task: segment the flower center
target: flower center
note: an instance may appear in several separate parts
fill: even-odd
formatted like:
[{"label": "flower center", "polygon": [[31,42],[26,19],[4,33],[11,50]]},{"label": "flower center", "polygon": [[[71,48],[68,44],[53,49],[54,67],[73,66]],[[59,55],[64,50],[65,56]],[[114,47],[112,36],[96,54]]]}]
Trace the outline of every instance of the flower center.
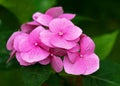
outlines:
[{"label": "flower center", "polygon": [[58,35],[61,36],[65,33],[62,32],[59,32]]},{"label": "flower center", "polygon": [[39,45],[37,44],[39,43],[34,43],[35,46]]},{"label": "flower center", "polygon": [[81,53],[80,55],[81,59],[83,56]]},{"label": "flower center", "polygon": [[53,56],[55,55],[51,54],[49,55]]}]

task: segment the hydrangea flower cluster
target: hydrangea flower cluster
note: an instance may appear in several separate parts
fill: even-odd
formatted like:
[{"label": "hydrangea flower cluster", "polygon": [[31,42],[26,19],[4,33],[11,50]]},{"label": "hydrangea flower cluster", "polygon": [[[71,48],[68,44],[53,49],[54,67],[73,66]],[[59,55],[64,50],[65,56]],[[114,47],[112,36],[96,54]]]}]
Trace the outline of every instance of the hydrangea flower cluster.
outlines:
[{"label": "hydrangea flower cluster", "polygon": [[32,17],[33,19],[33,21],[26,23],[22,25],[21,26],[20,30],[13,33],[9,39],[6,46],[9,51],[11,51],[10,59],[14,56],[12,55],[16,55],[16,58],[20,65],[25,66],[33,65],[37,63],[41,64],[42,65],[46,65],[50,64],[52,68],[53,68],[55,72],[60,72],[64,69],[66,73],[76,75],[86,75],[91,74],[98,70],[99,68],[99,60],[98,56],[94,53],[95,45],[92,39],[83,33],[82,29],[73,24],[71,20],[75,17],[75,14],[65,13],[63,11],[62,7],[55,7],[48,9],[45,13],[45,14],[38,12],[34,13]]}]

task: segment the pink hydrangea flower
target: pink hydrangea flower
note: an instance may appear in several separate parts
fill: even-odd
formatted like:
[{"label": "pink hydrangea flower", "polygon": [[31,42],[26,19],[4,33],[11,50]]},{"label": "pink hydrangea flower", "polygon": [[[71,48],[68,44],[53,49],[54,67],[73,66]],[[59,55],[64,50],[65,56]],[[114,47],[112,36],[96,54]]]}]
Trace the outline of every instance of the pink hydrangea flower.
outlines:
[{"label": "pink hydrangea flower", "polygon": [[[11,51],[10,57],[8,60],[8,61],[12,59],[13,55],[16,55],[16,58],[19,63],[23,66],[27,66],[32,65],[36,63],[39,63],[43,65],[47,65],[50,64],[53,69],[57,72],[61,72],[63,69],[64,68],[66,73],[76,75],[86,75],[91,74],[98,70],[99,68],[99,59],[97,55],[94,52],[95,45],[92,39],[84,34],[82,34],[82,30],[71,22],[70,20],[74,18],[75,16],[75,14],[64,13],[62,7],[55,7],[48,9],[45,13],[45,14],[38,12],[32,15],[33,21],[25,23],[26,24],[21,25],[20,31],[14,32],[10,38],[9,39],[6,45],[7,49]],[[63,57],[63,62],[62,60]]]},{"label": "pink hydrangea flower", "polygon": [[49,30],[47,30],[41,31],[40,36],[40,38],[42,42],[43,43],[48,46],[51,47],[56,47],[65,49],[69,49],[73,48],[76,44],[75,39],[79,38],[79,37],[82,33],[82,31],[79,27],[75,26],[72,22],[64,18],[60,19],[55,19],[50,22],[49,26]]},{"label": "pink hydrangea flower", "polygon": [[31,64],[36,63],[34,62],[39,62],[39,61],[47,58],[49,54],[48,50],[49,50],[46,46],[42,44],[39,38],[39,34],[44,28],[43,29],[40,25],[40,27],[38,27],[31,32],[30,34],[22,33],[22,34],[15,37],[14,42],[14,47],[17,52],[16,57],[20,64],[25,66]]},{"label": "pink hydrangea flower", "polygon": [[48,9],[45,13],[45,14],[38,12],[36,12],[33,16],[34,21],[36,21],[41,24],[45,26],[48,26],[51,21],[52,20],[56,18],[65,18],[69,20],[73,19],[75,16],[75,14],[65,13],[64,12],[62,8],[63,7],[55,7]]},{"label": "pink hydrangea flower", "polygon": [[95,49],[94,41],[93,43],[92,39],[85,35],[82,35],[80,41],[79,52],[77,51],[78,52],[73,52],[79,49],[78,48],[78,47],[75,48],[69,51],[68,52],[68,56],[65,56],[63,61],[64,65],[65,72],[69,74],[78,75],[82,75],[80,74],[85,75],[91,74],[93,73],[99,69],[99,60],[98,56],[94,53],[94,47]]}]

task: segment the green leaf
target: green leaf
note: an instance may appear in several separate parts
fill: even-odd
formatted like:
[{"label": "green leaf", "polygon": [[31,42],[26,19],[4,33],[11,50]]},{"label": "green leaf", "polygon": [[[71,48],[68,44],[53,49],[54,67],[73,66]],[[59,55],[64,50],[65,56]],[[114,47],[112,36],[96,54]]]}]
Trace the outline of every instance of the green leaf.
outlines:
[{"label": "green leaf", "polygon": [[7,50],[6,49],[6,43],[9,37],[13,32],[14,31],[18,29],[19,25],[19,23],[17,19],[13,13],[12,13],[8,10],[1,6],[0,7],[0,54],[2,58],[4,56],[1,54],[8,54]]},{"label": "green leaf", "polygon": [[3,71],[0,70],[0,86],[24,86],[23,82],[24,84],[23,80],[22,82],[21,74],[19,69],[14,69],[16,70],[9,70],[5,71],[1,70]]},{"label": "green leaf", "polygon": [[0,0],[0,4],[7,8],[17,16],[17,17],[20,21],[21,22],[23,23],[28,21],[31,17],[33,13],[37,11],[41,11],[42,12],[46,10],[52,6],[55,5],[56,1],[57,0],[2,0],[1,2]]},{"label": "green leaf", "polygon": [[16,31],[18,29],[19,25],[19,23],[16,17],[15,16],[15,15],[5,8],[1,6],[0,7],[0,69],[1,71],[14,69],[18,68],[18,64],[17,61],[12,60],[12,61],[7,64],[6,63],[6,62],[9,57],[9,53],[10,53],[6,48],[6,43],[8,39],[13,32],[14,31]]},{"label": "green leaf", "polygon": [[33,65],[35,66],[23,67],[22,69],[23,81],[24,79],[25,86],[41,86],[49,77],[51,73],[51,71],[49,67],[49,66]]},{"label": "green leaf", "polygon": [[113,47],[117,37],[118,33],[118,31],[115,31],[115,32],[103,35],[93,38],[96,45],[96,47],[95,51],[98,55],[100,58],[101,59],[105,59],[110,53]]},{"label": "green leaf", "polygon": [[78,23],[81,21],[92,21],[90,22],[94,21],[95,21],[95,20],[89,17],[85,16],[77,15],[73,20],[73,22]]},{"label": "green leaf", "polygon": [[83,76],[83,80],[84,86],[120,86],[120,80],[119,82],[120,76],[120,64],[117,64],[104,61],[105,62],[101,62],[101,66],[99,70],[95,73],[91,75],[87,76]]},{"label": "green leaf", "polygon": [[57,73],[55,74],[51,74],[51,75],[47,81],[46,80],[46,84],[48,84],[48,86],[63,86],[61,82],[62,82],[63,78],[62,80],[61,78]]}]

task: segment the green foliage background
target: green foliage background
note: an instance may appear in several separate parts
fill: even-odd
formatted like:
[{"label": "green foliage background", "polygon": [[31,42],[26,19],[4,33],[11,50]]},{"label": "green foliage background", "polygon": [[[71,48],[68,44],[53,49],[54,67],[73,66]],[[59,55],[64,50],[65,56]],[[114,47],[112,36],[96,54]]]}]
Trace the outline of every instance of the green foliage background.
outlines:
[{"label": "green foliage background", "polygon": [[[0,0],[0,86],[41,86],[39,85],[46,86],[120,86],[120,33],[120,1],[118,0]],[[35,66],[25,67],[20,67],[18,63],[15,58],[10,62],[6,64],[10,52],[6,50],[6,43],[11,34],[15,31],[19,29],[21,24],[31,20],[32,19],[31,17],[33,13],[37,11],[44,12],[49,8],[54,6],[62,6],[64,10],[66,13],[68,12],[77,14],[76,18],[73,21],[75,24],[83,29],[83,32],[92,37],[95,42],[96,46],[95,52],[99,55],[101,62],[99,71],[91,75],[87,76],[76,76],[68,75],[63,72],[59,74],[54,73],[49,66],[33,65]]]}]

